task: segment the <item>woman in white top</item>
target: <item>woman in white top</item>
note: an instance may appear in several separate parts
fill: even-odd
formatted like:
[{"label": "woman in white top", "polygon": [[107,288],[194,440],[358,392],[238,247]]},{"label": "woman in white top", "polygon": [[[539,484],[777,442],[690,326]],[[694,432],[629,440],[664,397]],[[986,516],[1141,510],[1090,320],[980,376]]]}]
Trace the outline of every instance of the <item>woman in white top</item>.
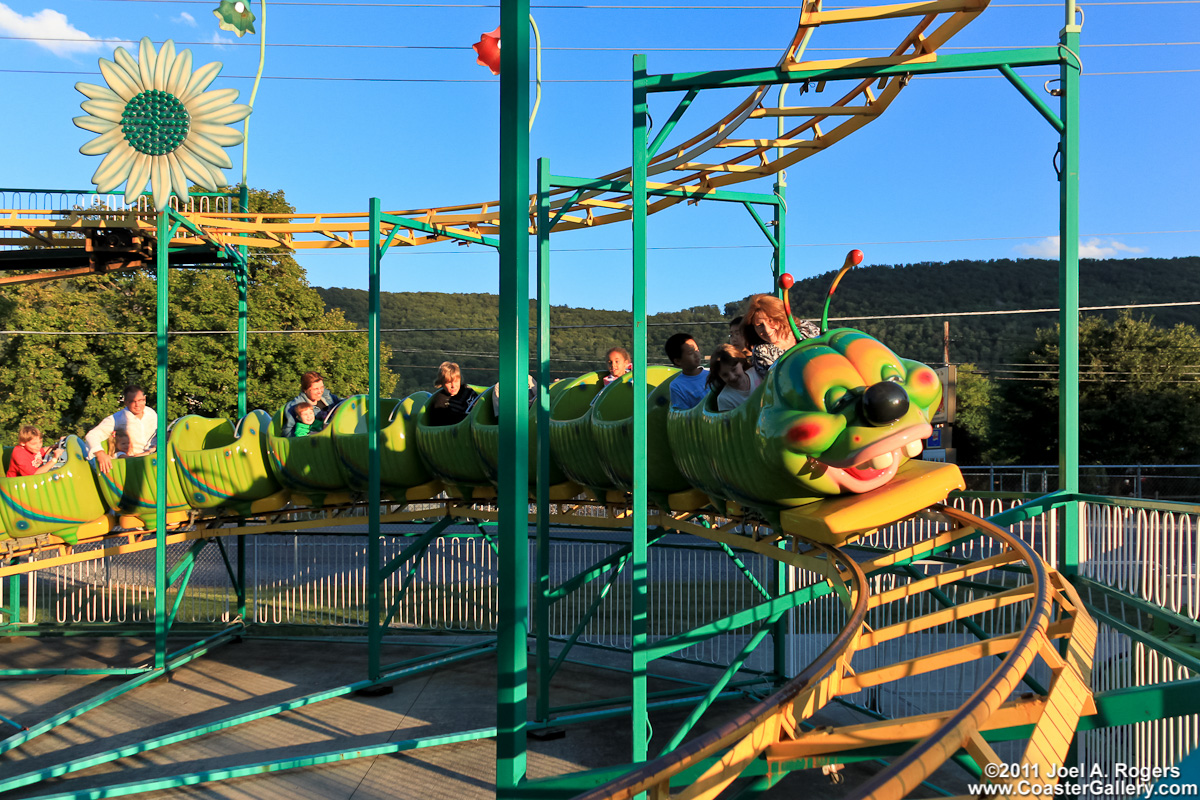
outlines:
[{"label": "woman in white top", "polygon": [[722,344],[715,350],[710,359],[708,386],[718,391],[717,402],[717,411],[727,411],[736,408],[745,402],[761,381],[756,371],[750,367],[749,358],[746,353],[730,344]]}]

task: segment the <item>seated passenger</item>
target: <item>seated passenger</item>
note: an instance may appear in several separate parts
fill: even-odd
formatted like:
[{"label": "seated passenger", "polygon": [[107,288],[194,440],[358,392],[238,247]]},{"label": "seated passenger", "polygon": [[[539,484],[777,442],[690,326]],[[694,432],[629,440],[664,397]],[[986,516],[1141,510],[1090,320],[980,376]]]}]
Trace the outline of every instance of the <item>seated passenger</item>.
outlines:
[{"label": "seated passenger", "polygon": [[695,339],[688,333],[676,333],[665,342],[665,351],[672,364],[681,369],[670,385],[671,408],[681,410],[687,410],[700,403],[707,390],[708,370],[702,366],[702,357]]},{"label": "seated passenger", "polygon": [[453,362],[443,362],[440,366],[435,385],[440,389],[428,400],[426,408],[426,424],[430,426],[443,426],[455,424],[466,418],[478,394],[463,382],[459,365]]},{"label": "seated passenger", "polygon": [[292,400],[285,406],[283,422],[282,435],[286,437],[294,435],[296,420],[294,410],[300,403],[307,403],[313,406],[315,418],[324,424],[328,416],[342,399],[325,388],[322,376],[318,372],[305,372],[301,377],[301,394]]},{"label": "seated passenger", "polygon": [[103,474],[109,474],[112,458],[104,449],[104,443],[115,430],[126,432],[130,440],[129,451],[140,455],[155,451],[158,421],[155,410],[148,407],[143,389],[135,384],[130,384],[123,392],[124,407],[105,418],[87,433],[85,439],[88,449],[88,458],[95,460],[96,465]]},{"label": "seated passenger", "polygon": [[54,467],[56,459],[62,454],[62,450],[43,446],[42,430],[33,425],[22,425],[18,433],[18,444],[12,451],[6,477],[15,477],[30,476],[45,473]]},{"label": "seated passenger", "polygon": [[602,379],[603,386],[605,386],[618,379],[630,371],[632,367],[630,354],[625,348],[617,346],[610,349],[606,355],[606,361],[608,365],[609,372]]},{"label": "seated passenger", "polygon": [[[751,352],[751,363],[760,378],[765,376],[769,368],[785,353],[798,343],[788,321],[788,317],[783,301],[773,295],[759,294],[751,297],[743,317],[743,336]],[[813,338],[820,335],[820,329],[808,319],[796,322],[802,338]]]},{"label": "seated passenger", "polygon": [[[532,407],[538,396],[538,388],[536,380],[530,375],[528,378],[528,385],[529,395],[528,404]],[[491,397],[493,412],[498,418],[499,414],[499,382],[493,386]]]},{"label": "seated passenger", "polygon": [[112,457],[115,459],[122,458],[140,456],[141,453],[131,453],[132,447],[131,439],[127,431],[122,430],[114,432],[112,439],[114,452]]},{"label": "seated passenger", "polygon": [[708,381],[708,386],[718,392],[717,401],[717,411],[727,411],[736,408],[745,402],[761,381],[756,371],[750,368],[749,359],[745,352],[730,344],[722,344],[711,354]]},{"label": "seated passenger", "polygon": [[742,329],[743,323],[743,316],[738,316],[729,322],[729,342],[736,350],[743,351],[748,349],[746,340]]},{"label": "seated passenger", "polygon": [[292,436],[301,437],[318,432],[323,428],[324,422],[316,419],[316,410],[313,404],[305,402],[293,406],[293,414],[297,419]]}]

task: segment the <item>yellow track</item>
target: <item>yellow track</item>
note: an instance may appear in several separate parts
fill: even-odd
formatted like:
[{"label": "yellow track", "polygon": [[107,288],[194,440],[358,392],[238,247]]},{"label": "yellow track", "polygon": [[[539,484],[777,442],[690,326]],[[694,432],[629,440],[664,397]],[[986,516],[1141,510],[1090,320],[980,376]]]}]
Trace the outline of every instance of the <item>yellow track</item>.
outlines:
[{"label": "yellow track", "polygon": [[[758,86],[732,110],[689,139],[650,160],[648,188],[679,190],[686,196],[656,197],[648,205],[649,213],[702,198],[706,191],[776,174],[838,142],[881,115],[906,85],[905,76],[856,81],[836,98],[821,104],[769,108],[763,105],[770,85]],[[819,0],[808,4],[778,64],[788,70],[936,63],[938,49],[986,8],[987,0],[936,0],[823,11]],[[204,237],[182,233],[171,241],[174,246],[207,244],[245,246],[265,251],[364,247],[369,244],[367,213],[297,214],[291,215],[186,213],[187,218],[205,232]],[[0,244],[36,248],[81,248],[81,233],[93,229],[132,229],[140,242],[151,242],[156,236],[156,214],[147,211],[83,212],[0,210],[0,231],[12,232]],[[877,23],[906,18],[914,19],[889,56],[880,58],[798,61],[809,36],[818,26]],[[415,246],[454,239],[441,231],[476,240],[499,231],[499,201],[387,212],[432,226],[438,233],[418,232],[400,225],[394,243]],[[555,233],[628,220],[631,215],[631,194],[618,191],[589,191],[574,199],[573,190],[559,189],[551,194]],[[602,176],[600,180],[629,181],[629,168]],[[60,273],[16,277],[10,281],[43,279]],[[823,94],[826,83],[816,81],[813,94]],[[389,224],[382,229],[385,236],[394,229]],[[777,121],[786,120],[782,135]],[[805,97],[806,83],[797,93]]]}]

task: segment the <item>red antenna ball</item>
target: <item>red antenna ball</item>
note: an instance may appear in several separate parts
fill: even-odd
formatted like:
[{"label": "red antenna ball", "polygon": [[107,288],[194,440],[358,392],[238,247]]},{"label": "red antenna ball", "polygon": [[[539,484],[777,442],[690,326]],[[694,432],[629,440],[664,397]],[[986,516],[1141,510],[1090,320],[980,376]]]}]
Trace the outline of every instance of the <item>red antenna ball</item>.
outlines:
[{"label": "red antenna ball", "polygon": [[848,259],[856,266],[862,263],[864,256],[861,250],[856,249],[849,252]]},{"label": "red antenna ball", "polygon": [[780,286],[785,290],[789,290],[794,284],[794,277],[789,273],[783,273],[779,279]]}]

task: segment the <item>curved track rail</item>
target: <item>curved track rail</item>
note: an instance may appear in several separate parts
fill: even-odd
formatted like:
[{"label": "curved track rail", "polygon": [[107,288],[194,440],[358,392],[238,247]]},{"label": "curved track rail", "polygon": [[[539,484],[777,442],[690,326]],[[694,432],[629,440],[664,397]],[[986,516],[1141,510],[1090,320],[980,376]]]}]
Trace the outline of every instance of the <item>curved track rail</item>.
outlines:
[{"label": "curved track rail", "polygon": [[[649,189],[671,189],[683,194],[651,199],[649,213],[701,199],[707,191],[776,174],[838,142],[880,116],[909,82],[904,74],[879,79],[832,81],[845,85],[837,98],[827,104],[769,107],[764,104],[771,85],[757,86],[727,113],[681,142],[654,155],[648,165]],[[823,70],[854,66],[873,67],[936,62],[938,50],[987,7],[987,0],[934,0],[823,11],[819,0],[808,3],[777,65],[785,70]],[[183,230],[172,239],[172,246],[244,246],[261,250],[290,250],[365,247],[370,243],[366,213],[300,214],[243,214],[187,213],[188,219],[203,231],[202,235]],[[133,230],[136,240],[149,243],[156,237],[155,214],[133,210],[87,212],[0,210],[0,230],[9,232],[0,245],[41,249],[81,248],[80,233],[114,228]],[[383,236],[399,228],[392,242],[411,247],[448,240],[479,241],[499,231],[499,201],[393,211],[387,213],[422,224],[409,229],[394,222],[384,225]],[[559,232],[630,220],[632,209],[631,194],[626,189],[632,172],[627,168],[598,177],[611,188],[576,192],[567,188],[552,191],[553,232]],[[905,28],[890,55],[881,58],[799,61],[812,32],[820,26],[887,22],[914,18],[913,26]],[[827,81],[816,82],[814,95],[824,93]],[[688,95],[681,106],[686,107],[695,95]],[[22,280],[47,278],[25,275]]]},{"label": "curved track rail", "polygon": [[[1095,712],[1089,684],[1097,630],[1072,587],[1015,536],[967,513],[944,505],[934,511],[951,527],[927,540],[904,549],[857,562],[844,552],[818,546],[804,554],[779,549],[773,537],[754,542],[688,525],[689,532],[732,543],[782,561],[824,574],[847,607],[846,623],[826,650],[786,686],[721,726],[576,800],[628,799],[648,791],[653,798],[715,798],[734,783],[756,758],[784,771],[798,763],[811,767],[839,763],[839,753],[911,742],[909,749],[860,787],[851,790],[851,796],[882,800],[909,796],[943,764],[964,749],[981,769],[1005,763],[988,742],[988,731],[1032,725],[1021,759],[1035,783],[1054,785],[1058,779],[1047,775],[1046,766],[1063,763],[1080,716]],[[912,717],[864,724],[804,730],[804,723],[834,699],[913,676],[993,657],[1001,659],[995,670],[961,706]],[[1002,609],[1017,613],[1024,623],[963,646],[930,650],[916,658],[890,663],[887,658],[872,659],[873,649],[891,640],[965,622]],[[959,604],[949,603],[945,591],[962,581],[979,582],[987,578],[1004,587]],[[975,560],[939,561],[931,559],[977,537],[985,537],[993,554]],[[945,606],[938,611],[911,618],[904,615],[904,604],[927,592]],[[706,759],[716,760],[696,781],[672,794],[670,779]],[[1039,687],[1031,672],[1039,661],[1052,675],[1048,690],[1017,695],[1022,682]],[[908,583],[885,589],[871,579],[903,567],[912,575]],[[923,572],[910,566],[919,560],[926,565]],[[872,628],[874,620],[887,620],[891,623]]]}]

